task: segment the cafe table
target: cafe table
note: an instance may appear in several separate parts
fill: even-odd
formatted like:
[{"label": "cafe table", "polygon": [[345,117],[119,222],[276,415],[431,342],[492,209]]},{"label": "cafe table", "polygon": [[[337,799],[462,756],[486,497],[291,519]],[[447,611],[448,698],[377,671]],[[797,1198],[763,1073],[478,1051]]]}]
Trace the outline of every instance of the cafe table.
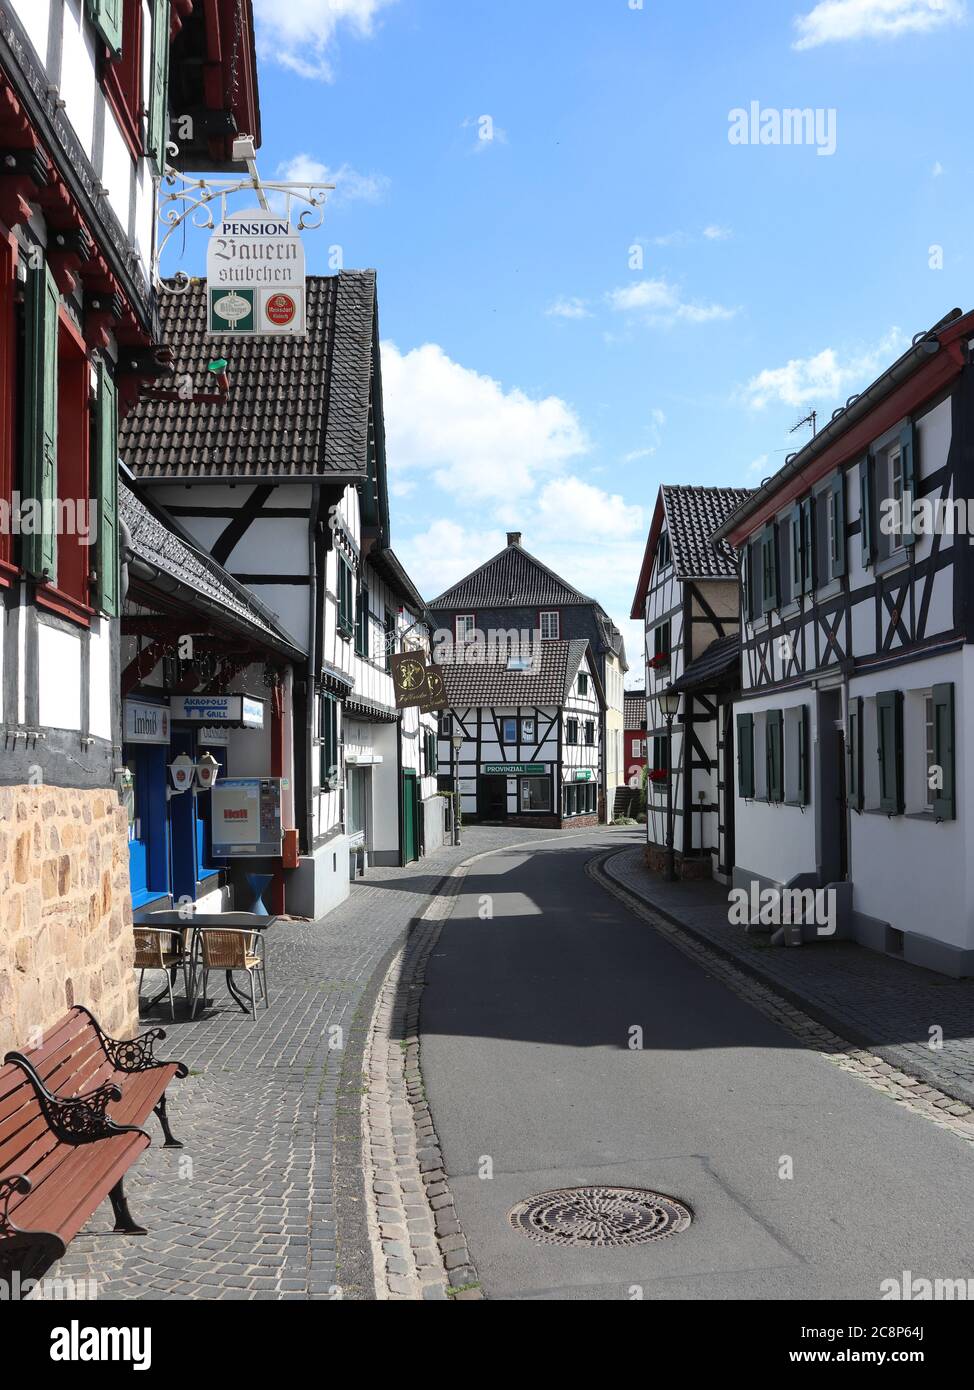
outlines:
[{"label": "cafe table", "polygon": [[[178,910],[166,909],[134,913],[134,924],[170,929],[181,932],[192,963],[195,958],[194,947],[196,930],[200,928],[239,928],[262,932],[276,924],[279,919],[276,915],[263,916],[248,912],[231,912],[215,914],[187,914]],[[249,1015],[250,1011],[246,999],[235,987],[232,971],[227,970],[226,977],[228,991],[241,1009]],[[149,1002],[151,1007],[165,994],[165,989]],[[195,990],[195,975],[191,974],[192,986]]]}]

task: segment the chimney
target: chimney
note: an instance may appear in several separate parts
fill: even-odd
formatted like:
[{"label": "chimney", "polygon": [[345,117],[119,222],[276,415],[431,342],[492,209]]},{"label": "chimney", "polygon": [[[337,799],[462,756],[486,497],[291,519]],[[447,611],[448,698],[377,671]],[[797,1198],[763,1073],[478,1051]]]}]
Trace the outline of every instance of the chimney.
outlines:
[{"label": "chimney", "polygon": [[522,533],[518,531],[516,532],[507,532],[507,544],[509,547],[515,545],[521,545]]}]

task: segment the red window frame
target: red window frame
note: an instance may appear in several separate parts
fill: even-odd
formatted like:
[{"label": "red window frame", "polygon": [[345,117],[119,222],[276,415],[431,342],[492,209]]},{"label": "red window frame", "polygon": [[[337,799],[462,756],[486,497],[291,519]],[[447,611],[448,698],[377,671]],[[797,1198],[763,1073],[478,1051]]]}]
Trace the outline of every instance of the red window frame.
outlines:
[{"label": "red window frame", "polygon": [[117,119],[121,132],[130,151],[136,159],[144,157],[143,134],[143,9],[141,0],[124,0],[121,56],[116,61],[105,49],[101,82],[106,99]]},{"label": "red window frame", "polygon": [[[0,223],[0,496],[12,509],[15,468],[17,389],[16,267],[18,255],[16,237]],[[0,587],[8,587],[19,571],[13,560],[13,526],[0,527]]]}]

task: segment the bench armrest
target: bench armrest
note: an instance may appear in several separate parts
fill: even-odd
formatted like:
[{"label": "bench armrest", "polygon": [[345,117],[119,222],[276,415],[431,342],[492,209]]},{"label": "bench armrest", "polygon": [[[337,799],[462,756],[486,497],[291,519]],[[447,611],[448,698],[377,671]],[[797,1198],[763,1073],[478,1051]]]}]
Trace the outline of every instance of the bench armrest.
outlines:
[{"label": "bench armrest", "polygon": [[157,1066],[177,1065],[177,1077],[184,1078],[188,1075],[188,1067],[182,1063],[175,1064],[161,1061],[154,1056],[155,1043],[166,1038],[166,1031],[161,1028],[154,1028],[135,1038],[126,1040],[114,1039],[105,1034],[94,1015],[84,1005],[75,1005],[87,1014],[107,1056],[116,1070],[130,1074],[138,1073]]},{"label": "bench armrest", "polygon": [[50,1092],[32,1065],[22,1054],[11,1052],[4,1057],[5,1063],[15,1065],[23,1070],[32,1084],[48,1126],[60,1141],[73,1145],[77,1145],[124,1133],[147,1133],[138,1126],[116,1124],[107,1115],[107,1108],[110,1103],[121,1098],[121,1089],[113,1083],[105,1083],[87,1094],[64,1099]]}]

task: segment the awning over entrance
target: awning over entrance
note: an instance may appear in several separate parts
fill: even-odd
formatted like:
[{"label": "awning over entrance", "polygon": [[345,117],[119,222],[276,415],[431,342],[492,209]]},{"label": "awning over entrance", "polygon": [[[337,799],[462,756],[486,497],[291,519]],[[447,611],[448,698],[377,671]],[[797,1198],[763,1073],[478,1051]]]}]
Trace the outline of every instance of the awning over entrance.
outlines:
[{"label": "awning over entrance", "polygon": [[693,693],[733,687],[740,682],[740,637],[737,633],[714,640],[701,655],[688,665],[679,679],[673,683],[672,689],[677,692]]}]

